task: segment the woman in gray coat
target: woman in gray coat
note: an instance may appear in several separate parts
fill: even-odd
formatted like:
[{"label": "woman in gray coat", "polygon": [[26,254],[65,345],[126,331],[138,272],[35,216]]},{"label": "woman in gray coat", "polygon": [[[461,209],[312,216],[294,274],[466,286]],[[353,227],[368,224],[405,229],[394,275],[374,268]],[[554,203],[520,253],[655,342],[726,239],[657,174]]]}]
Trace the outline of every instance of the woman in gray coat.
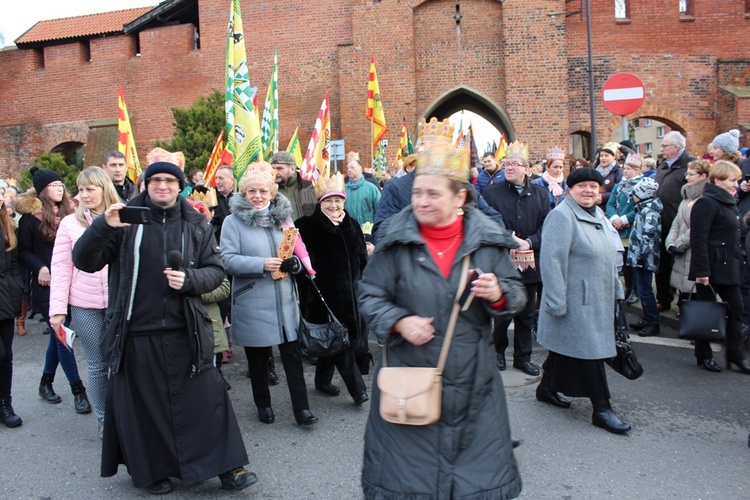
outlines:
[{"label": "woman in gray coat", "polygon": [[233,276],[231,298],[233,344],[245,346],[254,399],[261,422],[269,424],[275,421],[268,382],[268,367],[272,346],[278,345],[287,380],[296,421],[301,425],[310,425],[319,421],[309,410],[302,364],[297,349],[297,332],[299,317],[293,278],[289,275],[275,280],[271,274],[276,271],[297,272],[301,271],[301,262],[295,257],[280,259],[277,250],[284,238],[283,228],[293,228],[291,202],[278,192],[274,169],[267,162],[257,162],[249,166],[239,185],[239,196],[233,196],[230,201],[231,214],[223,223],[221,237],[221,253],[227,274]]},{"label": "woman in gray coat", "polygon": [[[525,305],[524,287],[510,260],[507,249],[515,246],[510,236],[474,207],[464,207],[467,196],[468,167],[452,146],[452,127],[446,123],[442,125],[450,135],[435,137],[437,121],[421,125],[418,164],[412,192],[411,205],[384,222],[379,231],[380,241],[360,283],[360,310],[371,330],[387,347],[387,366],[436,367],[453,303],[459,284],[464,256],[471,256],[471,267],[485,271],[469,285],[475,296],[468,310],[459,315],[444,371],[440,421],[430,425],[414,426],[388,423],[379,414],[381,391],[373,386],[371,407],[365,437],[362,488],[367,499],[394,499],[398,498],[443,499],[453,498],[496,499],[517,497],[521,491],[521,481],[512,449],[505,395],[493,354],[491,320],[514,317]],[[376,380],[382,366],[382,359],[376,368]]]},{"label": "woman in gray coat", "polygon": [[536,392],[537,399],[562,408],[570,408],[570,402],[559,395],[558,391],[573,397],[589,397],[593,407],[592,424],[613,433],[624,434],[632,428],[625,423],[612,411],[604,364],[604,360],[615,356],[614,327],[615,300],[624,298],[617,275],[616,260],[617,252],[608,227],[609,223],[604,213],[596,207],[596,197],[604,179],[595,169],[576,169],[568,177],[569,194],[559,206],[549,214],[544,226],[540,254],[543,291],[539,317],[537,341],[550,351],[543,365],[544,374]]}]

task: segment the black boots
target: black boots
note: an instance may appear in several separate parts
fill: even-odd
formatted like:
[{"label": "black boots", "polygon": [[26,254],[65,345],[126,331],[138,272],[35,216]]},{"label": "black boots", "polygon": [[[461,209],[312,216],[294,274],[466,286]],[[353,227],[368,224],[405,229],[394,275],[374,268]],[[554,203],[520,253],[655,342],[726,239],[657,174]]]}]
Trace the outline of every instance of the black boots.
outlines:
[{"label": "black boots", "polygon": [[44,373],[41,379],[39,390],[39,396],[46,401],[52,404],[56,404],[61,402],[60,396],[55,393],[52,386],[52,383],[54,379],[54,375]]},{"label": "black boots", "polygon": [[607,399],[597,399],[591,398],[592,405],[594,409],[592,416],[592,422],[594,426],[599,427],[611,433],[618,434],[625,434],[633,428],[630,425],[622,421],[613,411]]},{"label": "black boots", "polygon": [[0,422],[10,428],[18,427],[22,425],[22,419],[16,415],[13,408],[11,404],[11,397],[5,398],[0,398]]},{"label": "black boots", "polygon": [[76,413],[83,414],[89,413],[92,411],[91,406],[87,397],[86,391],[83,385],[82,381],[78,381],[70,384],[71,388],[74,397],[74,405]]}]

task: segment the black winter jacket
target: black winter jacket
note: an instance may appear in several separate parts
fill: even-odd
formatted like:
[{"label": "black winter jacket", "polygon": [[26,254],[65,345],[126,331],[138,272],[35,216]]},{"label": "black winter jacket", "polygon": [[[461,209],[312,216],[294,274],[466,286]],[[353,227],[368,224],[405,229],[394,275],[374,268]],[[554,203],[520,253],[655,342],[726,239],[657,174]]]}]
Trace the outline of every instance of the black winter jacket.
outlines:
[{"label": "black winter jacket", "polygon": [[550,210],[548,190],[543,187],[530,183],[528,177],[520,194],[513,183],[506,180],[486,187],[483,192],[483,196],[489,205],[500,213],[508,231],[513,231],[518,238],[529,241],[534,252],[535,268],[529,268],[520,273],[524,284],[537,283],[541,282],[541,277],[539,269],[539,252],[541,245],[542,226],[546,217]]},{"label": "black winter jacket", "polygon": [[741,244],[739,215],[735,198],[723,189],[709,183],[705,186],[703,196],[696,201],[691,212],[690,220],[691,224],[690,239],[692,253],[690,265],[689,279],[694,282],[697,277],[710,277],[709,283],[724,285],[740,285]]},{"label": "black winter jacket", "polygon": [[662,241],[665,241],[674,220],[677,214],[679,206],[682,201],[682,188],[686,183],[686,177],[687,165],[696,158],[688,154],[686,150],[676,159],[671,168],[667,165],[666,161],[662,161],[657,167],[655,179],[660,186],[654,195],[661,200],[663,206],[662,219]]},{"label": "black winter jacket", "polygon": [[18,263],[18,247],[7,253],[4,241],[4,235],[1,227],[0,229],[0,265],[0,320],[7,320],[12,319],[20,315],[21,307],[21,302],[24,285],[23,280],[23,273]]},{"label": "black winter jacket", "polygon": [[[105,318],[105,338],[103,350],[112,373],[118,373],[129,329],[129,323],[139,318],[128,318],[132,305],[132,292],[135,288],[133,281],[139,274],[135,257],[138,253],[136,240],[140,232],[137,224],[122,229],[109,227],[104,217],[98,217],[86,230],[73,248],[73,260],[76,267],[85,272],[95,272],[109,264],[109,305]],[[192,373],[196,374],[213,367],[213,328],[211,319],[201,300],[201,295],[217,288],[225,277],[219,249],[209,226],[203,215],[193,209],[184,198],[177,197],[182,209],[182,269],[185,273],[185,281],[181,292],[184,302],[184,310],[189,333],[192,337],[193,357]],[[145,206],[146,194],[144,191],[130,202],[128,206]]]}]

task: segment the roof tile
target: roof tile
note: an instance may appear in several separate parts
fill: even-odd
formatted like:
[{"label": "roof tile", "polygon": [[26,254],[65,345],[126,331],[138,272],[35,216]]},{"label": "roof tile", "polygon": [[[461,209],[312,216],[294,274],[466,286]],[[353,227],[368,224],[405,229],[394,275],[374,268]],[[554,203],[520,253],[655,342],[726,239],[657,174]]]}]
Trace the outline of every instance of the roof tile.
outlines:
[{"label": "roof tile", "polygon": [[65,18],[39,21],[21,36],[15,40],[16,45],[46,42],[56,40],[70,39],[117,33],[123,32],[123,26],[153,9],[155,7],[142,7],[111,12],[101,13]]}]

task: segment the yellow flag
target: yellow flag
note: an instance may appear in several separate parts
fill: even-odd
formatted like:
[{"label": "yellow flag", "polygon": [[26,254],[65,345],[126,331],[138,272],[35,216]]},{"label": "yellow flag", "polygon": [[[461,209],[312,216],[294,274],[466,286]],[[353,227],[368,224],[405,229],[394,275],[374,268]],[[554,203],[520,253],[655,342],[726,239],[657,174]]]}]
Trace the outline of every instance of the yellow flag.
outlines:
[{"label": "yellow flag", "polygon": [[301,151],[298,134],[298,126],[288,144],[286,151],[292,153],[294,157],[296,166],[301,167],[303,161],[303,157]]},{"label": "yellow flag", "polygon": [[120,87],[118,98],[118,151],[124,155],[128,169],[127,176],[134,183],[141,172],[140,164],[136,148],[122,89]]},{"label": "yellow flag", "polygon": [[387,128],[381,100],[377,75],[373,55],[371,63],[368,81],[367,101],[366,118],[373,123],[372,129],[373,137],[373,147],[377,147],[378,143],[385,135]]}]

